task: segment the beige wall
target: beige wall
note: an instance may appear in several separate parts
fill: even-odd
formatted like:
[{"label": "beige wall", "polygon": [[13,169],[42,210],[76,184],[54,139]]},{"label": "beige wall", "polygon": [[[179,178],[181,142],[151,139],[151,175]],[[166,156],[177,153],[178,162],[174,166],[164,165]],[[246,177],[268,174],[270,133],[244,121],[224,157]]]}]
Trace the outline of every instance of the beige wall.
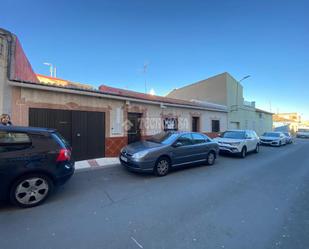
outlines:
[{"label": "beige wall", "polygon": [[223,105],[227,105],[227,99],[226,80],[227,74],[223,73],[205,80],[203,80],[193,84],[177,89],[175,89],[168,94],[167,97],[176,98],[187,100],[191,100],[193,99],[215,103]]},{"label": "beige wall", "polygon": [[40,108],[61,109],[74,110],[101,111],[106,113],[106,137],[122,137],[127,135],[125,121],[126,121],[128,112],[137,112],[143,114],[143,136],[148,136],[156,133],[162,131],[163,118],[171,116],[178,118],[178,130],[192,131],[192,117],[196,116],[200,117],[200,132],[211,132],[211,119],[220,120],[220,126],[222,131],[226,130],[227,126],[227,113],[222,112],[198,110],[186,108],[170,107],[161,108],[160,104],[148,104],[103,98],[49,91],[43,90],[14,87],[13,94],[13,112],[12,119],[15,124],[27,126],[28,124],[29,108]]},{"label": "beige wall", "polygon": [[227,126],[227,113],[223,112],[209,111],[190,109],[184,108],[170,107],[162,108],[158,105],[140,104],[134,103],[129,104],[133,107],[144,108],[144,122],[145,131],[144,135],[148,136],[156,133],[162,131],[163,127],[162,126],[164,117],[177,117],[178,121],[178,129],[184,131],[192,131],[192,117],[200,117],[200,132],[211,132],[211,122],[213,119],[220,120],[220,124],[222,131],[226,130]]},{"label": "beige wall", "polygon": [[258,134],[259,134],[272,129],[272,114],[262,113],[261,117],[256,111],[254,102],[252,102],[250,106],[244,105],[243,86],[228,73],[223,73],[202,81],[174,90],[168,94],[168,97],[188,99],[186,100],[196,99],[204,101],[212,102],[228,106],[228,114],[227,123],[222,127],[226,127],[229,129],[251,129],[256,130]]}]

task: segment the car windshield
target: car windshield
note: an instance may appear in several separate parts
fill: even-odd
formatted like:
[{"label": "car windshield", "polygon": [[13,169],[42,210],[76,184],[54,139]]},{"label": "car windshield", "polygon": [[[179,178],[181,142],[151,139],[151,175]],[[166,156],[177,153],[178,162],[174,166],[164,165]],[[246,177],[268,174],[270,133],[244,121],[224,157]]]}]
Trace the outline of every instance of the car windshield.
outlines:
[{"label": "car windshield", "polygon": [[280,135],[280,133],[268,132],[266,133],[264,133],[263,136],[268,137],[279,137]]},{"label": "car windshield", "polygon": [[243,131],[227,131],[223,133],[222,136],[224,138],[239,139],[245,139],[245,132]]},{"label": "car windshield", "polygon": [[148,141],[156,143],[167,144],[171,143],[177,138],[178,134],[170,132],[163,132],[156,134],[145,140]]}]

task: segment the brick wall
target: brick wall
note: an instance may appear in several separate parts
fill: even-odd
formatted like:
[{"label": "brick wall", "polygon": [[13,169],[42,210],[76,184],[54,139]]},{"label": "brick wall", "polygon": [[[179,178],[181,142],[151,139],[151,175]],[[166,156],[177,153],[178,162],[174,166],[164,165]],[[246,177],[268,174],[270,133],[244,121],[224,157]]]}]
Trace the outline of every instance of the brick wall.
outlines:
[{"label": "brick wall", "polygon": [[105,140],[105,157],[116,157],[119,155],[121,148],[122,148],[127,145],[128,141],[128,139],[125,135],[125,137],[106,137]]},{"label": "brick wall", "polygon": [[33,70],[31,65],[28,60],[18,39],[17,37],[16,39],[15,46],[15,50],[13,66],[13,77],[15,80],[19,80],[36,83],[40,83],[39,82]]}]

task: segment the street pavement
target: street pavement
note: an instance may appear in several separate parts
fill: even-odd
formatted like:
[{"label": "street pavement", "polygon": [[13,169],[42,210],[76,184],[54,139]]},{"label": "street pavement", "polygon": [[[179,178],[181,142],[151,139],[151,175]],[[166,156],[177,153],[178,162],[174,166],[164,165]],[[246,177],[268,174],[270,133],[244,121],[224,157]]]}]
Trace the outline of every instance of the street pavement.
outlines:
[{"label": "street pavement", "polygon": [[295,144],[278,148],[262,147],[259,154],[250,154],[246,159],[224,156],[220,156],[215,166],[197,166],[174,171],[165,177],[158,178],[153,176],[130,173],[121,166],[76,173],[70,182],[56,191],[47,202],[41,206],[30,209],[19,209],[3,203],[0,207],[0,249],[21,249],[25,248],[38,249],[80,249],[85,248],[94,249],[161,248],[172,249],[195,248],[212,249],[216,248],[255,249],[264,248],[309,249],[309,140],[297,140]]}]

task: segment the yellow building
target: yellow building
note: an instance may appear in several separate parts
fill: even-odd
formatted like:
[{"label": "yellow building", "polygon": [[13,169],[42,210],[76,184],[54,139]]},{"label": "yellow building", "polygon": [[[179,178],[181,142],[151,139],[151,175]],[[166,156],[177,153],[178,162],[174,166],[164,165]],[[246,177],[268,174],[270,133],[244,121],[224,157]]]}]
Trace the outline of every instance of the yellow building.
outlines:
[{"label": "yellow building", "polygon": [[283,127],[281,126],[286,126],[288,127],[290,132],[295,133],[298,131],[298,127],[301,126],[302,126],[301,115],[300,116],[297,112],[293,112],[291,113],[282,113],[274,114],[273,116],[273,120],[274,128]]}]

